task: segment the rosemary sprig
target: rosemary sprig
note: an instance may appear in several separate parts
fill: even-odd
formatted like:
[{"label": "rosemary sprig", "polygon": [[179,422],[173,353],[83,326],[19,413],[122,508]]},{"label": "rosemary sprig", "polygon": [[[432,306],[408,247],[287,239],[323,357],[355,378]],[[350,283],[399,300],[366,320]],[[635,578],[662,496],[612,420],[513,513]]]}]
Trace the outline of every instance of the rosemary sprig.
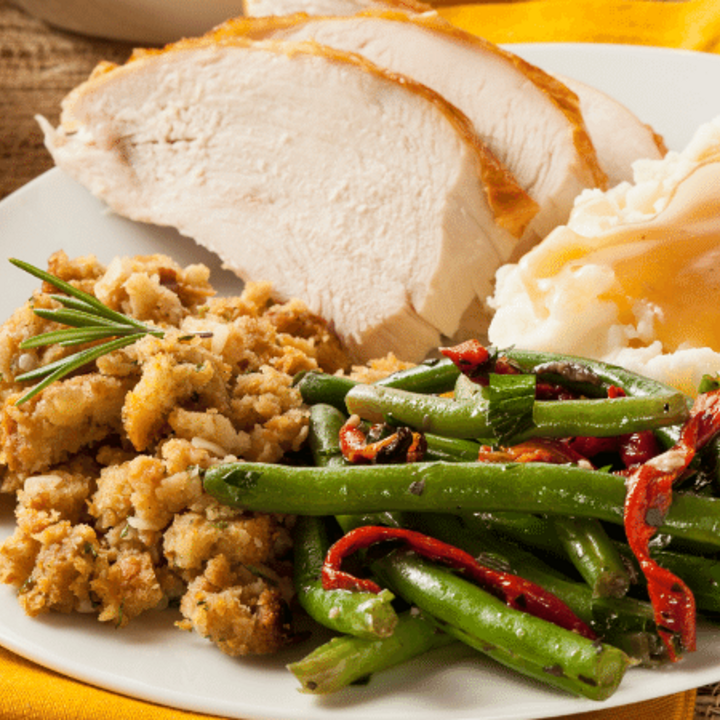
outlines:
[{"label": "rosemary sprig", "polygon": [[26,262],[11,258],[12,264],[55,287],[67,295],[50,295],[63,306],[56,309],[37,308],[33,311],[39,317],[65,325],[70,327],[41,334],[21,342],[19,348],[24,349],[56,344],[67,347],[98,341],[102,341],[96,345],[15,377],[16,382],[39,381],[33,388],[16,401],[15,405],[22,404],[56,381],[104,355],[129,345],[147,335],[163,337],[164,331],[145,324],[109,308],[96,298],[57,277]]}]

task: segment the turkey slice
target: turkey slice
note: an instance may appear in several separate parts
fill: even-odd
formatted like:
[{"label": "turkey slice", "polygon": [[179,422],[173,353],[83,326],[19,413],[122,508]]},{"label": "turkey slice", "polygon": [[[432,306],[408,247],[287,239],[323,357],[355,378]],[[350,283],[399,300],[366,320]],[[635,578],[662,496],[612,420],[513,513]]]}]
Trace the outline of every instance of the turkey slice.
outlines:
[{"label": "turkey slice", "polygon": [[92,191],[118,213],[138,221],[173,226],[216,253],[239,277],[271,280],[279,296],[304,298],[310,308],[330,321],[360,361],[392,351],[411,360],[421,359],[438,341],[439,333],[453,334],[479,283],[490,287],[494,270],[511,254],[516,238],[496,221],[499,217],[510,225],[518,204],[525,213],[526,196],[477,140],[467,119],[444,99],[418,83],[383,71],[362,58],[312,43],[253,42],[243,38],[185,40],[160,51],[142,51],[124,66],[103,65],[65,100],[58,130],[43,122],[48,147],[58,166]]},{"label": "turkey slice", "polygon": [[537,68],[493,44],[456,28],[435,13],[411,14],[398,11],[370,10],[353,16],[313,17],[302,14],[268,18],[238,18],[227,22],[214,31],[214,37],[243,36],[292,40],[312,40],[343,50],[359,53],[378,65],[410,77],[434,90],[467,115],[481,138],[539,206],[539,211],[526,230],[522,252],[555,227],[567,220],[575,198],[585,188],[605,187],[605,177],[584,124],[576,96],[561,83]]},{"label": "turkey slice", "polygon": [[598,157],[599,162],[608,179],[608,186],[612,187],[620,183],[633,181],[633,163],[638,160],[658,160],[663,158],[668,151],[662,138],[648,124],[644,123],[624,105],[602,91],[576,80],[563,76],[557,77],[579,97],[580,108]]}]

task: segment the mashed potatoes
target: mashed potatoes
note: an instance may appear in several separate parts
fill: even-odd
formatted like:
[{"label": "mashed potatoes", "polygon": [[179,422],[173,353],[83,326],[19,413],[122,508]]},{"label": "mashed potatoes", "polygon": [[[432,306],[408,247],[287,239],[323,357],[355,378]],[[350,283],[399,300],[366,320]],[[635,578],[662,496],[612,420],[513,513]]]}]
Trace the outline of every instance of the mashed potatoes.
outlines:
[{"label": "mashed potatoes", "polygon": [[684,152],[671,152],[663,160],[639,161],[634,165],[634,183],[623,183],[605,193],[593,189],[580,195],[567,225],[558,228],[516,264],[503,266],[498,272],[495,295],[489,302],[496,311],[487,334],[492,344],[581,355],[612,362],[673,385],[693,395],[703,374],[720,372],[720,118],[700,128]]},{"label": "mashed potatoes", "polygon": [[52,322],[40,319],[32,309],[58,305],[45,285],[0,328],[0,480],[3,492],[17,494],[16,531],[0,546],[0,581],[15,586],[21,606],[31,616],[50,611],[90,613],[119,627],[148,610],[177,603],[183,616],[180,625],[214,641],[228,655],[272,653],[289,639],[287,604],[293,592],[287,557],[291,544],[292,517],[247,513],[221,506],[204,492],[199,471],[220,462],[239,459],[274,462],[301,446],[307,433],[308,412],[291,380],[296,372],[319,367],[332,372],[346,365],[346,358],[325,324],[298,302],[273,304],[268,284],[248,284],[239,297],[214,298],[207,268],[199,264],[183,268],[164,255],[116,259],[105,268],[92,257],[73,260],[58,252],[48,262],[52,273],[101,299],[106,305],[163,329],[163,338],[148,336],[51,386],[21,406],[14,403],[29,387],[14,380],[17,375],[73,351],[56,346],[21,350],[21,340],[52,329]]}]

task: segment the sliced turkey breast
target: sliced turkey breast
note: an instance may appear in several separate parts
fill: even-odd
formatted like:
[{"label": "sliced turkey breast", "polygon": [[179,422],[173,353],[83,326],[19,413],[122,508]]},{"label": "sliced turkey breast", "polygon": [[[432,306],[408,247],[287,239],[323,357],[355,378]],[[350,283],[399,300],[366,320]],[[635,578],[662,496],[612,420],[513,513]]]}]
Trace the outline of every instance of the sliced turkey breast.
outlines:
[{"label": "sliced turkey breast", "polygon": [[417,361],[438,343],[439,333],[452,335],[476,292],[489,292],[495,269],[511,255],[516,239],[503,225],[514,227],[516,213],[527,214],[528,198],[477,139],[467,118],[440,96],[416,82],[381,70],[362,58],[312,43],[255,42],[234,37],[183,41],[160,51],[140,51],[126,66],[103,66],[64,101],[60,128],[54,129],[43,121],[47,145],[57,165],[105,201],[117,213],[139,221],[172,226],[218,254],[240,277],[271,280],[280,297],[298,297],[331,322],[359,361],[391,351]]},{"label": "sliced turkey breast", "polygon": [[402,73],[435,90],[469,117],[477,133],[541,208],[527,229],[523,251],[568,218],[574,199],[584,188],[605,187],[605,179],[579,109],[576,96],[556,79],[495,45],[458,29],[434,13],[410,14],[397,11],[372,10],[350,17],[313,17],[302,15],[268,18],[240,18],[229,21],[214,31],[214,37],[243,36],[292,40],[313,40],[338,49],[359,53],[373,62],[394,72]]},{"label": "sliced turkey breast", "polygon": [[600,90],[576,80],[563,76],[557,77],[579,97],[580,108],[598,157],[599,162],[608,179],[608,186],[612,187],[624,181],[633,182],[632,164],[639,159],[658,160],[665,156],[667,149],[662,138],[648,125],[644,123],[624,105]]}]

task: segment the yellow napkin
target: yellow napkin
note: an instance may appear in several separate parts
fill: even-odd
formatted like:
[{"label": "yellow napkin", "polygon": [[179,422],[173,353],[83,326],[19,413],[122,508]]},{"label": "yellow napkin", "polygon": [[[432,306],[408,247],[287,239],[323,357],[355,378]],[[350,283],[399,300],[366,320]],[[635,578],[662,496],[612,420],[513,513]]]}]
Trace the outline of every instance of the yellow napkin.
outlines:
[{"label": "yellow napkin", "polygon": [[716,0],[685,0],[664,2],[653,0],[531,0],[526,2],[468,4],[439,8],[440,14],[461,28],[497,43],[542,42],[591,42],[662,46],[720,53],[720,3]]},{"label": "yellow napkin", "polygon": [[[0,647],[0,719],[5,720],[126,720],[133,717],[142,720],[212,720],[216,717],[166,708],[119,695],[81,683],[40,667]],[[623,707],[577,714],[555,720],[693,720],[696,691],[690,691]]]},{"label": "yellow napkin", "polygon": [[555,720],[693,720],[695,713],[696,690],[689,691],[642,702],[611,709],[594,711],[555,718]]},{"label": "yellow napkin", "polygon": [[[460,27],[498,43],[527,42],[593,42],[664,46],[705,51],[720,52],[720,13],[717,0],[694,0],[662,2],[651,0],[530,0],[526,2],[488,3],[440,8],[441,14]],[[0,718],[7,720],[117,720],[136,717],[145,720],[213,720],[207,716],[165,708],[92,687],[44,669],[0,647]],[[688,691],[642,703],[568,716],[567,720],[693,720],[696,691]]]},{"label": "yellow napkin", "polygon": [[43,668],[0,647],[0,719],[5,720],[215,720],[210,716],[170,709],[119,695],[84,684]]}]

